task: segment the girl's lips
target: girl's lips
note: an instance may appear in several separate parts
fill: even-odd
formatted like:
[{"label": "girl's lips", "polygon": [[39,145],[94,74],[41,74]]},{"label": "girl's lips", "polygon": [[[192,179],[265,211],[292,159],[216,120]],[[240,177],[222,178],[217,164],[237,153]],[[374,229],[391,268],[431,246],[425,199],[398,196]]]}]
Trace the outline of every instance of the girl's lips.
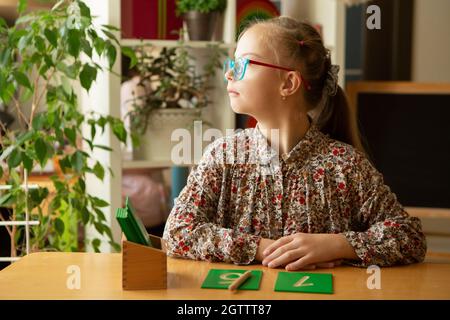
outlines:
[{"label": "girl's lips", "polygon": [[236,91],[232,90],[228,90],[229,95],[238,95],[240,94]]}]

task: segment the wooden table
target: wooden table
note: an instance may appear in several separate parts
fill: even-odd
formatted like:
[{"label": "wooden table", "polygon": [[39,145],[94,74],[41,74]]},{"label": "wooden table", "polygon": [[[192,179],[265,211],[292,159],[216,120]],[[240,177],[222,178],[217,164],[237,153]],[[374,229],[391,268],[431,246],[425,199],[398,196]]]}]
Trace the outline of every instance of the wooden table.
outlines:
[{"label": "wooden table", "polygon": [[[260,265],[246,266],[237,266],[228,264],[203,262],[168,258],[168,290],[123,291],[121,281],[121,254],[81,253],[33,253],[14,263],[0,272],[0,299],[181,299],[286,299],[450,299],[450,263],[425,263],[381,269],[381,289],[367,289],[367,280],[370,275],[365,268],[343,266],[332,269],[322,269],[311,272],[333,273],[334,295],[274,292],[273,289],[278,272],[283,269],[270,269]],[[257,269],[264,270],[260,290],[256,291],[240,291],[233,293],[225,290],[199,288],[210,268],[223,269]],[[67,282],[69,275],[67,271],[70,265],[78,266],[81,274],[81,289],[68,289]]]}]

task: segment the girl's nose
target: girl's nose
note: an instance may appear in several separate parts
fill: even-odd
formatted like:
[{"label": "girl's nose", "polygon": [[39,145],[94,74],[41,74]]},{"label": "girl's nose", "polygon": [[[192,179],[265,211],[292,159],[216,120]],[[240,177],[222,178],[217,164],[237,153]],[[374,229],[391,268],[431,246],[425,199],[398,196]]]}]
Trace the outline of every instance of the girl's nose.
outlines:
[{"label": "girl's nose", "polygon": [[233,74],[232,69],[228,69],[230,70],[226,71],[225,76],[225,78],[229,81],[231,81],[233,78]]}]

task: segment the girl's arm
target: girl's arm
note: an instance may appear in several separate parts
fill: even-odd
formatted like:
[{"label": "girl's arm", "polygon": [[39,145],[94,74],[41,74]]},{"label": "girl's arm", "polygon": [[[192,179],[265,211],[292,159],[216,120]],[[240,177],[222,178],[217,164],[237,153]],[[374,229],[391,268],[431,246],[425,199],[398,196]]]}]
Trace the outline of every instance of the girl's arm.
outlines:
[{"label": "girl's arm", "polygon": [[347,240],[353,248],[360,259],[355,265],[366,266],[371,265],[386,266],[398,264],[406,264],[423,261],[426,253],[426,240],[421,227],[421,223],[418,218],[409,216],[397,200],[396,196],[384,182],[383,176],[377,171],[363,154],[357,152],[356,164],[350,178],[354,192],[353,197],[355,208],[351,218],[351,231],[343,233]]},{"label": "girl's arm", "polygon": [[232,263],[247,264],[254,260],[260,237],[242,233],[236,233],[233,229],[225,228],[215,223],[215,216],[222,186],[224,172],[223,166],[218,162],[217,155],[221,150],[223,139],[217,139],[210,147],[197,166],[193,169],[188,178],[187,184],[180,194],[168,218],[163,236],[167,243],[168,254],[172,256],[200,260],[232,262]]},{"label": "girl's arm", "polygon": [[357,153],[350,171],[346,176],[348,199],[353,210],[350,219],[349,231],[338,234],[320,234],[298,233],[283,237],[272,243],[268,243],[265,238],[261,240],[256,257],[265,265],[271,267],[286,266],[286,270],[295,270],[302,269],[310,265],[319,265],[328,262],[343,259],[356,266],[367,266],[371,265],[386,266],[397,264],[404,264],[423,261],[426,251],[426,243],[424,234],[422,233],[420,219],[409,216],[398,202],[394,193],[384,184],[382,176],[361,153]]}]

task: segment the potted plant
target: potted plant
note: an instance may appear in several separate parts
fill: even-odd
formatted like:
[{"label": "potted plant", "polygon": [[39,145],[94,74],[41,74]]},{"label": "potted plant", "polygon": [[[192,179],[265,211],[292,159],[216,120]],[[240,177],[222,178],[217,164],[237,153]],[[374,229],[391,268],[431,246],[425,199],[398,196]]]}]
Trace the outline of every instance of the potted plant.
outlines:
[{"label": "potted plant", "polygon": [[182,15],[183,19],[186,23],[189,37],[189,40],[203,40],[210,41],[216,29],[218,21],[223,24],[223,19],[222,15],[226,8],[227,2],[226,0],[177,0],[177,15]]},{"label": "potted plant", "polygon": [[[159,49],[146,47],[137,47],[136,52],[138,59],[136,66],[140,79],[139,85],[145,88],[145,94],[134,97],[132,109],[127,115],[130,120],[131,134],[134,148],[133,153],[134,159],[141,159],[163,161],[171,161],[171,149],[173,145],[170,138],[174,129],[185,128],[192,131],[194,120],[202,120],[201,111],[210,104],[209,92],[212,88],[211,83],[217,69],[222,69],[222,58],[227,52],[216,44],[209,44],[206,50],[207,61],[202,68],[195,64],[196,59],[190,55],[188,47],[181,39],[175,47],[163,47]],[[184,38],[181,33],[180,39]]]},{"label": "potted plant", "polygon": [[[0,206],[10,208],[12,220],[38,220],[41,224],[30,227],[30,251],[43,250],[80,251],[77,232],[79,226],[94,226],[100,233],[108,236],[111,245],[119,251],[120,247],[114,240],[101,208],[109,206],[106,201],[86,192],[86,176],[91,173],[103,181],[106,168],[86,151],[98,148],[111,151],[109,147],[96,144],[94,140],[102,131],[112,129],[113,134],[121,141],[126,140],[126,131],[120,119],[94,112],[84,113],[80,110],[75,86],[78,82],[83,89],[89,91],[100,70],[111,70],[116,58],[118,42],[113,33],[117,28],[107,25],[95,26],[87,5],[80,0],[60,0],[51,10],[39,11],[25,14],[27,1],[19,0],[18,5],[19,16],[12,27],[8,27],[4,20],[0,19],[0,103],[9,106],[8,110],[14,115],[19,128],[4,127],[0,142],[0,176],[3,184],[9,185],[11,189],[0,191]],[[44,166],[55,157],[62,174],[55,174],[50,177],[54,192],[45,187],[30,190],[27,183],[30,172]],[[25,253],[24,228],[9,224],[7,230],[11,238],[11,257]],[[100,239],[93,239],[91,243],[95,251],[99,251]],[[97,63],[97,57],[107,58],[108,66],[102,66]],[[82,126],[90,127],[90,134],[86,135],[81,131]],[[123,48],[123,53],[133,57],[131,50]],[[82,140],[88,149],[82,147]],[[88,165],[89,159],[94,165]]]}]

